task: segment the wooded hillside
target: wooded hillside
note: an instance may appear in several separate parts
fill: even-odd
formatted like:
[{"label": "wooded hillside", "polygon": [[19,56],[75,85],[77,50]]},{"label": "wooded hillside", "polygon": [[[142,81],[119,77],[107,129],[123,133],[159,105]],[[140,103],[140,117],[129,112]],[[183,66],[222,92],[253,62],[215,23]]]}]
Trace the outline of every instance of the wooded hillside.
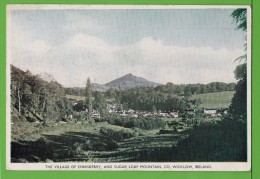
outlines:
[{"label": "wooded hillside", "polygon": [[71,108],[71,102],[65,98],[65,93],[63,87],[59,83],[55,82],[47,82],[43,80],[38,76],[33,74],[28,70],[25,72],[16,67],[12,65],[11,66],[11,109],[18,111],[18,115],[25,117],[27,121],[34,121],[38,120],[43,122],[60,120],[65,115],[70,112]]}]

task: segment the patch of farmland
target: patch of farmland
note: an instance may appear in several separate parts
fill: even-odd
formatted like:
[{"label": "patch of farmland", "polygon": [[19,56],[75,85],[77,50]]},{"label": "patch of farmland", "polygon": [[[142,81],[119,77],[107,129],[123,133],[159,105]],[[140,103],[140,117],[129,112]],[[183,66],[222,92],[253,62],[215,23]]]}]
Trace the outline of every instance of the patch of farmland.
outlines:
[{"label": "patch of farmland", "polygon": [[223,92],[209,93],[193,95],[192,98],[193,99],[201,99],[201,101],[202,103],[197,107],[202,108],[228,108],[231,103],[231,101],[233,97],[235,92],[233,91],[227,91]]}]

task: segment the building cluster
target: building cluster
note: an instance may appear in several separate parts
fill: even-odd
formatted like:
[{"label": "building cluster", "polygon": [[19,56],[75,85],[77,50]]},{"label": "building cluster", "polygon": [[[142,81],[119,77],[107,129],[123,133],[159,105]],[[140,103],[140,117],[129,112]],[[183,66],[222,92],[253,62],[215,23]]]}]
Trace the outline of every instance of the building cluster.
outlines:
[{"label": "building cluster", "polygon": [[228,110],[227,108],[204,108],[199,110],[193,109],[188,109],[187,112],[188,115],[195,115],[199,113],[207,115],[212,117],[221,116],[225,114],[227,114]]},{"label": "building cluster", "polygon": [[[117,114],[121,116],[124,116],[135,117],[135,118],[143,116],[154,116],[170,118],[178,118],[180,115],[179,111],[175,110],[176,111],[167,112],[158,110],[157,112],[142,111],[138,110],[128,109],[123,109],[123,106],[118,104],[108,104],[107,107],[106,111],[110,114]],[[224,114],[226,114],[228,110],[227,108],[205,108],[203,109],[198,109],[200,110],[192,109],[187,109],[186,112],[188,115],[193,116],[199,114],[204,114],[208,116],[214,117],[221,116]],[[100,114],[98,110],[94,110],[94,108],[91,114],[91,116],[94,118],[100,118]],[[84,110],[84,112],[88,112],[86,107]]]},{"label": "building cluster", "polygon": [[135,118],[143,116],[143,117],[150,116],[151,116],[170,117],[168,118],[172,117],[175,118],[179,117],[179,113],[176,111],[165,113],[167,112],[162,112],[159,110],[158,112],[154,112],[144,111],[130,109],[126,110],[124,110],[122,106],[119,106],[115,104],[111,104],[107,106],[107,110],[111,115],[111,113],[118,114],[121,116],[124,116],[135,117]]},{"label": "building cluster", "polygon": [[[136,110],[131,109],[125,110],[121,107],[121,108],[114,104],[112,105],[108,105],[107,111],[109,112],[107,113],[115,113],[120,115],[123,116],[137,117],[142,116],[155,116],[173,118],[177,118],[181,115],[180,114],[176,109],[176,111],[166,112],[159,111],[155,112],[142,111]],[[200,110],[192,109],[187,109],[186,111],[188,115],[196,115],[200,113],[200,114],[204,114],[208,116],[214,117],[218,116],[222,116],[223,114],[227,114],[228,109],[226,108],[205,108],[203,109],[198,109]],[[119,110],[120,109],[122,110]]]}]

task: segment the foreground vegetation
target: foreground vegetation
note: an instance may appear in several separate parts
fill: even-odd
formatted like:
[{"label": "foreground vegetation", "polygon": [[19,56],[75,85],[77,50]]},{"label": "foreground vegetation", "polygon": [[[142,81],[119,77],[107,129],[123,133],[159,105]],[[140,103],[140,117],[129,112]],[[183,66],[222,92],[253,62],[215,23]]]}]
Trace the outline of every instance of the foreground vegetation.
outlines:
[{"label": "foreground vegetation", "polygon": [[[142,153],[148,153],[156,149],[165,147],[170,148],[176,143],[180,135],[181,134],[165,134],[159,135],[159,130],[150,130],[148,131],[135,128],[135,129],[126,128],[118,126],[110,125],[105,122],[99,122],[94,125],[86,124],[81,125],[71,124],[60,124],[56,126],[43,128],[39,131],[32,131],[27,128],[39,128],[32,123],[27,123],[26,133],[31,135],[20,135],[15,138],[15,134],[12,144],[12,162],[60,162],[73,161],[96,162],[110,162],[131,161],[135,161],[144,156]],[[145,154],[147,160],[152,160],[148,154]],[[15,125],[13,129],[15,132]]]},{"label": "foreground vegetation", "polygon": [[243,123],[227,120],[220,122],[215,122],[219,119],[211,118],[205,119],[198,125],[188,125],[180,119],[172,119],[165,118],[160,119],[168,124],[158,129],[146,130],[137,127],[131,128],[108,124],[107,122],[97,122],[93,124],[83,124],[79,125],[74,123],[60,124],[41,128],[41,124],[30,123],[28,122],[22,124],[23,128],[17,123],[12,125],[12,162],[69,162],[73,161],[90,162],[165,162],[210,161],[246,161],[247,158],[246,153],[246,129]]}]

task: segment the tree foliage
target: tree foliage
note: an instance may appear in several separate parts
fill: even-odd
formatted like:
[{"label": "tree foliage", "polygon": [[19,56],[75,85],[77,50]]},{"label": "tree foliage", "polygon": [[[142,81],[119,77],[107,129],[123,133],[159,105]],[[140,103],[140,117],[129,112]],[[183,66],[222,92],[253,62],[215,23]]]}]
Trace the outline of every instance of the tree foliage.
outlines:
[{"label": "tree foliage", "polygon": [[246,31],[247,29],[247,9],[237,9],[233,11],[231,15],[233,19],[237,25],[237,28],[235,29],[239,30],[242,29],[240,30]]},{"label": "tree foliage", "polygon": [[11,105],[17,110],[19,114],[25,116],[29,120],[42,120],[45,124],[48,121],[56,121],[61,119],[64,115],[68,114],[68,111],[72,109],[72,105],[65,97],[65,93],[63,87],[59,83],[55,82],[51,82],[49,83],[45,81],[36,75],[32,75],[29,70],[25,72],[16,67],[11,64]]},{"label": "tree foliage", "polygon": [[[246,43],[245,46],[245,54],[237,58],[243,63],[239,65],[238,65],[234,71],[235,77],[238,81],[236,87],[236,91],[232,100],[229,110],[232,118],[237,120],[241,120],[245,122],[246,122],[247,110],[247,67],[246,60],[247,62]],[[233,18],[237,25],[237,30],[247,31],[247,10],[245,9],[235,9],[231,15]]]},{"label": "tree foliage", "polygon": [[88,117],[91,118],[92,108],[93,110],[93,106],[92,102],[93,104],[92,89],[92,85],[90,79],[90,78],[87,79],[86,88],[86,102],[88,109]]},{"label": "tree foliage", "polygon": [[100,115],[103,116],[106,112],[107,105],[106,98],[105,98],[103,93],[96,91],[95,90],[94,95],[93,108],[98,111],[99,111]]}]

